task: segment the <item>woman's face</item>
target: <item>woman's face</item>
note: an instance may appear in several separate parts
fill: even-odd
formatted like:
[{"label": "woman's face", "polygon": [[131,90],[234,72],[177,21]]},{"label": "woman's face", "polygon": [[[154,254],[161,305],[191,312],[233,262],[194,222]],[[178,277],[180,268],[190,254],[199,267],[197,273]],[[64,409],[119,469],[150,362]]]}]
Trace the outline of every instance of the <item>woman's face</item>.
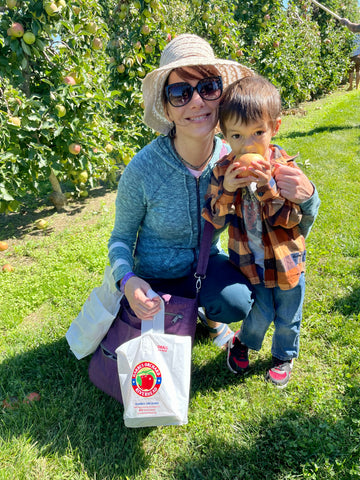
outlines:
[{"label": "woman's face", "polygon": [[[168,120],[175,123],[176,127],[176,135],[179,136],[183,135],[190,136],[203,137],[214,131],[218,121],[218,107],[220,99],[208,101],[201,98],[196,89],[189,103],[180,107],[174,107],[168,101],[165,106],[165,112]],[[168,85],[180,82],[186,82],[195,87],[200,80],[205,77],[201,76],[198,72],[194,71],[194,78],[185,80],[175,71],[170,73],[168,80]],[[191,73],[191,68],[186,69]]]}]

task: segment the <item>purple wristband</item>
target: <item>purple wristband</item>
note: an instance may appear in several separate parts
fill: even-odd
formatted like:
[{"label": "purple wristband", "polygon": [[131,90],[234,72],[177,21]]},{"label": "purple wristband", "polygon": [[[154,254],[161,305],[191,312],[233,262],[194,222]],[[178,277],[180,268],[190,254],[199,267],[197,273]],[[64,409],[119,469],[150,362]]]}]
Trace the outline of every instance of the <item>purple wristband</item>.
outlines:
[{"label": "purple wristband", "polygon": [[136,276],[133,272],[129,272],[125,274],[121,281],[120,286],[120,290],[124,295],[125,293],[125,286],[127,282],[131,277]]}]

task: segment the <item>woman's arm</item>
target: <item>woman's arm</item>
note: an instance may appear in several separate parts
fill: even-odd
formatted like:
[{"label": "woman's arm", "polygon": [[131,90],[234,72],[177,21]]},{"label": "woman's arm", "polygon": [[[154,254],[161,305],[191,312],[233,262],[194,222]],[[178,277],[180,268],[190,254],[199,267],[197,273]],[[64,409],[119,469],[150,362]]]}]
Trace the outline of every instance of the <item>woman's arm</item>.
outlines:
[{"label": "woman's arm", "polygon": [[[144,193],[142,176],[137,170],[133,164],[132,166],[126,168],[119,182],[116,203],[115,224],[108,244],[109,250],[109,258],[113,273],[114,279],[118,288],[123,277],[133,269],[133,254],[136,244],[137,237],[141,223],[146,213],[145,193]],[[160,303],[160,299],[157,297],[151,300],[146,296],[148,291],[151,287],[147,282],[137,276],[133,276],[127,280],[124,289],[125,295],[129,302],[130,306],[138,318],[145,320],[150,319],[159,311]]]}]

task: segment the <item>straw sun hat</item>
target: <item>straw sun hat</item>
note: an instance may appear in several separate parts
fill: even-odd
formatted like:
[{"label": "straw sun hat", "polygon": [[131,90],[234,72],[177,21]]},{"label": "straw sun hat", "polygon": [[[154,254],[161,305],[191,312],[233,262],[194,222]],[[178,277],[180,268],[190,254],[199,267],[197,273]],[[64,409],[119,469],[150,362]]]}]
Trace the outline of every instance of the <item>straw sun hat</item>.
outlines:
[{"label": "straw sun hat", "polygon": [[171,128],[171,124],[166,118],[162,101],[162,97],[165,83],[168,76],[173,69],[181,67],[200,65],[208,65],[215,66],[222,77],[224,89],[233,82],[245,76],[250,76],[255,74],[252,70],[234,61],[215,58],[213,50],[209,43],[205,40],[196,35],[190,34],[181,34],[173,39],[165,48],[162,53],[160,61],[160,67],[147,74],[144,79],[142,89],[145,108],[144,115],[144,122],[156,131],[167,135]]}]

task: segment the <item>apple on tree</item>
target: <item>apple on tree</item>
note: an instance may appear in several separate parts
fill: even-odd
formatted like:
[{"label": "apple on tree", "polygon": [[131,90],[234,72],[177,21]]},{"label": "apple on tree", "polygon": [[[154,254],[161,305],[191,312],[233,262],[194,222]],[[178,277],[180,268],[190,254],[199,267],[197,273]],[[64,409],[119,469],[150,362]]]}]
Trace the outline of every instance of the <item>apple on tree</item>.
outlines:
[{"label": "apple on tree", "polygon": [[49,2],[44,5],[44,8],[46,12],[49,16],[53,16],[54,15],[58,12],[58,8],[56,4],[54,3]]},{"label": "apple on tree", "polygon": [[24,34],[24,29],[23,27],[20,23],[16,22],[15,21],[7,31],[7,35],[13,37],[17,38],[21,38]]},{"label": "apple on tree", "polygon": [[66,115],[66,109],[64,105],[59,104],[55,107],[57,114],[57,116],[60,118]]},{"label": "apple on tree", "polygon": [[79,154],[81,150],[81,146],[77,143],[71,143],[68,148],[69,152],[74,155],[78,155]]},{"label": "apple on tree", "polygon": [[23,38],[24,42],[30,45],[32,45],[36,40],[36,38],[34,34],[30,31],[26,31],[23,36]]},{"label": "apple on tree", "polygon": [[101,39],[96,37],[95,37],[92,42],[92,48],[95,50],[101,50],[103,46],[103,43]]},{"label": "apple on tree", "polygon": [[73,76],[69,75],[64,77],[64,83],[68,85],[76,85],[76,81]]},{"label": "apple on tree", "polygon": [[85,169],[84,171],[81,171],[78,176],[78,179],[80,183],[86,183],[88,179],[88,173]]},{"label": "apple on tree", "polygon": [[6,0],[6,4],[9,9],[13,9],[15,8],[17,4],[17,0]]},{"label": "apple on tree", "polygon": [[97,30],[97,26],[95,22],[91,22],[87,24],[86,27],[85,26],[87,32],[91,34],[95,34]]},{"label": "apple on tree", "polygon": [[21,125],[21,119],[18,117],[14,116],[10,116],[8,122],[17,127],[20,127]]}]

